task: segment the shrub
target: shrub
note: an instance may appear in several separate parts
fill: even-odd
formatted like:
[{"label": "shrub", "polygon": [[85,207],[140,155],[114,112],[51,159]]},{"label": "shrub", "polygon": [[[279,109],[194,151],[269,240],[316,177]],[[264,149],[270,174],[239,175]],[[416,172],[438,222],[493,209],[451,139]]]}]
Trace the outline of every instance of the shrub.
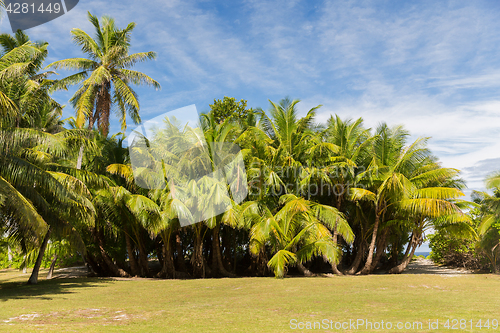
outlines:
[{"label": "shrub", "polygon": [[430,242],[429,246],[431,249],[430,257],[435,263],[459,267],[463,267],[469,269],[483,269],[486,267],[483,259],[476,250],[474,240],[466,239],[461,239],[454,237],[450,237],[445,234],[437,232],[437,233],[427,236]]}]

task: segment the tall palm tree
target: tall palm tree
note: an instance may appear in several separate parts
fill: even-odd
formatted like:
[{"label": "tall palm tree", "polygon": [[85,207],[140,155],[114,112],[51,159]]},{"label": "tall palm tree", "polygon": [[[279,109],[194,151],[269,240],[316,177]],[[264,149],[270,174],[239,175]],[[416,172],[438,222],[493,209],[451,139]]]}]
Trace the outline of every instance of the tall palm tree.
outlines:
[{"label": "tall palm tree", "polygon": [[[332,202],[330,204],[334,206],[341,212],[346,212],[349,199],[348,190],[349,186],[354,183],[355,176],[360,167],[362,167],[368,156],[368,151],[374,138],[370,134],[370,130],[362,127],[363,121],[361,117],[354,121],[348,119],[343,121],[337,114],[334,119],[332,115],[328,122],[328,126],[325,131],[326,141],[331,143],[338,147],[338,151],[327,155],[329,159],[322,161],[325,166],[324,170],[329,176],[332,195],[330,197]],[[342,275],[335,262],[332,265],[333,272],[338,275]],[[333,241],[337,244],[337,231],[333,230]],[[359,251],[357,255],[361,255],[362,251]]]},{"label": "tall palm tree", "polygon": [[88,120],[88,127],[92,129],[96,121],[102,136],[107,136],[109,131],[109,121],[112,104],[116,106],[117,113],[121,123],[122,131],[126,130],[126,118],[128,114],[135,123],[140,123],[138,96],[130,84],[138,85],[145,84],[160,89],[159,83],[143,73],[129,69],[135,64],[156,58],[156,52],[145,52],[129,54],[131,35],[136,23],[131,23],[124,29],[119,29],[116,25],[114,19],[105,16],[101,18],[101,22],[89,12],[87,17],[94,27],[96,35],[95,39],[90,36],[83,30],[75,28],[71,31],[73,42],[79,46],[88,58],[74,58],[57,61],[47,67],[52,68],[60,68],[80,71],[78,73],[68,76],[57,83],[57,88],[65,88],[70,85],[78,84],[79,88],[70,101],[76,110],[76,123],[80,129]]}]

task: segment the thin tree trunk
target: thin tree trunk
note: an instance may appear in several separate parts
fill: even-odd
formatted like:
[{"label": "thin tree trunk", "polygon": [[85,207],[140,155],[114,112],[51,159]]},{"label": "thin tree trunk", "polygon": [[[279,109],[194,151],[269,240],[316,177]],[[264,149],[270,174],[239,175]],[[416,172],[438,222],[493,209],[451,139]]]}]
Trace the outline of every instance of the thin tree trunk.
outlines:
[{"label": "thin tree trunk", "polygon": [[268,272],[268,267],[267,265],[268,261],[265,249],[263,248],[262,248],[259,253],[257,257],[255,259],[255,265],[256,275],[259,276],[266,276]]},{"label": "thin tree trunk", "polygon": [[369,274],[371,269],[373,258],[377,236],[380,220],[380,216],[378,212],[376,212],[374,228],[372,233],[372,237],[371,242],[369,247],[368,256],[366,260],[365,264],[363,268],[358,274]]},{"label": "thin tree trunk", "polygon": [[[337,264],[334,260],[332,263],[331,261],[331,267],[334,274],[339,275],[344,275],[338,268]],[[333,235],[333,241],[336,246],[338,245],[338,241],[337,243],[338,237],[338,233],[336,230],[336,223],[335,225],[335,229]],[[339,258],[339,263],[341,259],[342,258]]]},{"label": "thin tree trunk", "polygon": [[[338,243],[338,239],[337,222],[335,222],[333,233],[333,242],[337,247]],[[338,269],[337,262],[336,263],[335,261],[331,263],[331,267],[334,274],[339,275],[343,275],[343,273]],[[336,208],[340,213],[341,205],[341,198],[342,200],[341,194],[337,194]],[[340,256],[339,261],[339,263],[342,259]]]},{"label": "thin tree trunk", "polygon": [[232,238],[233,252],[232,250],[233,256],[232,273],[235,274],[236,274],[237,258],[237,247],[236,230],[234,229],[232,229],[233,239]]},{"label": "thin tree trunk", "polygon": [[80,170],[82,166],[83,159],[84,145],[81,145],[79,151],[77,162],[76,169]]},{"label": "thin tree trunk", "polygon": [[114,276],[124,277],[128,277],[130,276],[127,272],[120,268],[114,263],[112,259],[107,253],[104,248],[104,244],[100,236],[100,235],[99,231],[95,230],[94,235],[97,240],[98,244],[98,248],[100,252],[102,258],[105,264],[110,271]]},{"label": "thin tree trunk", "polygon": [[50,225],[45,235],[38,254],[36,262],[31,275],[28,281],[28,284],[37,284],[39,271],[42,261],[50,236],[51,230]]},{"label": "thin tree trunk", "polygon": [[212,249],[213,253],[212,260],[212,273],[216,276],[222,275],[228,277],[234,275],[227,271],[223,265],[221,252],[220,245],[220,236],[219,238],[220,225],[218,222],[213,229],[213,234]]},{"label": "thin tree trunk", "polygon": [[314,276],[316,275],[309,270],[301,263],[297,263],[297,267],[300,273],[305,276],[308,277]]},{"label": "thin tree trunk", "polygon": [[174,262],[174,253],[173,244],[171,238],[171,231],[166,231],[162,233],[163,245],[164,243],[163,250],[164,257],[163,259],[163,263],[161,271],[157,275],[158,277],[167,278],[176,278],[176,272]]},{"label": "thin tree trunk", "polygon": [[139,269],[136,257],[133,248],[132,242],[128,234],[126,232],[125,234],[126,246],[129,259],[131,274],[133,276],[138,276],[139,274]]},{"label": "thin tree trunk", "polygon": [[164,265],[164,259],[165,257],[163,251],[164,246],[163,245],[162,237],[159,235],[155,238],[154,243],[155,249],[158,261],[161,267]]},{"label": "thin tree trunk", "polygon": [[416,250],[418,241],[414,235],[413,233],[412,236],[411,240],[408,245],[405,255],[401,263],[395,267],[391,268],[388,272],[390,274],[399,274],[403,272],[411,261]]},{"label": "thin tree trunk", "polygon": [[11,264],[13,259],[12,254],[11,248],[9,243],[8,245],[8,259],[9,265],[8,263],[8,268],[11,268]]},{"label": "thin tree trunk", "polygon": [[377,250],[371,265],[369,273],[373,272],[376,268],[382,256],[385,252],[386,246],[386,240],[387,238],[388,230],[387,228],[380,238],[379,239],[377,243]]},{"label": "thin tree trunk", "polygon": [[100,264],[99,266],[99,261],[92,253],[88,252],[86,252],[85,256],[85,260],[89,266],[91,272],[102,276],[105,275],[106,275],[104,269]]},{"label": "thin tree trunk", "polygon": [[139,256],[139,263],[141,270],[141,275],[146,277],[150,277],[150,274],[148,260],[148,254],[142,241],[138,244]]},{"label": "thin tree trunk", "polygon": [[180,231],[177,231],[175,234],[176,245],[177,259],[177,265],[180,271],[187,273],[187,271],[185,263],[184,254],[181,237],[180,236]]},{"label": "thin tree trunk", "polygon": [[195,238],[194,249],[191,261],[193,266],[193,276],[199,278],[205,278],[205,269],[203,251],[203,243],[202,230],[202,226],[195,226]]},{"label": "thin tree trunk", "polygon": [[165,250],[164,264],[167,268],[167,276],[175,279],[177,276],[174,263],[174,253],[173,244],[169,233],[169,237],[167,241],[164,246],[165,246],[166,252]]},{"label": "thin tree trunk", "polygon": [[360,265],[364,255],[364,248],[363,241],[361,240],[354,260],[352,264],[349,269],[345,272],[345,274],[352,275],[356,273],[358,269],[359,265]]},{"label": "thin tree trunk", "polygon": [[92,265],[90,265],[84,254],[81,252],[79,252],[80,255],[84,264],[87,269],[88,273],[93,274],[95,274],[95,272]]},{"label": "thin tree trunk", "polygon": [[99,94],[97,105],[100,113],[97,120],[99,129],[101,133],[104,137],[107,137],[109,130],[109,123],[111,104],[111,98],[109,92],[111,86],[109,82],[105,82],[107,83],[102,84],[101,88],[98,94]]},{"label": "thin tree trunk", "polygon": [[53,275],[53,274],[58,257],[57,254],[55,254],[50,266],[48,274],[46,280],[52,279]]},{"label": "thin tree trunk", "polygon": [[117,266],[101,245],[98,245],[101,254],[101,256],[104,261],[106,265],[110,270],[114,276],[123,277],[130,277],[130,275],[125,271]]}]

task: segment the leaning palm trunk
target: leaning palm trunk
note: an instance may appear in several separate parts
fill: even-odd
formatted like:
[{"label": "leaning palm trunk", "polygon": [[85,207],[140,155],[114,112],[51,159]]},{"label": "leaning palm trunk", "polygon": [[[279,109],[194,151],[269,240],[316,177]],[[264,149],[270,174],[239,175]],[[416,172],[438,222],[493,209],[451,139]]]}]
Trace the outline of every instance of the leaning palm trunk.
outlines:
[{"label": "leaning palm trunk", "polygon": [[106,266],[106,267],[114,276],[125,277],[129,277],[130,275],[125,271],[117,266],[113,261],[104,248],[104,244],[102,239],[99,235],[99,231],[95,231],[94,234],[95,239],[97,239],[98,248],[100,252],[103,261]]},{"label": "leaning palm trunk", "polygon": [[39,271],[42,261],[50,236],[51,230],[50,226],[44,238],[38,254],[36,262],[31,275],[28,281],[28,284],[37,284]]},{"label": "leaning palm trunk", "polygon": [[360,265],[364,255],[364,250],[363,240],[361,240],[353,262],[349,268],[349,269],[345,271],[345,274],[350,275],[352,275],[356,273],[358,269],[359,265]]},{"label": "leaning palm trunk", "polygon": [[[332,262],[331,263],[331,267],[334,274],[339,275],[344,275],[338,268],[337,263],[338,262],[334,261]],[[337,246],[338,238],[338,232],[335,230],[333,234],[332,240],[335,245]]]},{"label": "leaning palm trunk", "polygon": [[369,273],[373,272],[377,267],[380,260],[385,252],[386,246],[387,248],[387,244],[386,240],[387,240],[388,229],[386,229],[383,234],[379,237],[376,248],[377,250],[371,265]]},{"label": "leaning palm trunk", "polygon": [[297,267],[300,273],[305,276],[308,277],[315,276],[315,274],[313,273],[308,269],[301,263],[297,263]]},{"label": "leaning palm trunk", "polygon": [[363,268],[358,274],[363,274],[361,275],[369,274],[371,270],[373,258],[373,255],[375,250],[375,246],[377,238],[378,229],[380,221],[380,216],[377,212],[375,219],[375,223],[373,231],[372,236],[371,242],[369,248],[368,255],[367,259]]},{"label": "leaning palm trunk", "polygon": [[413,233],[412,236],[411,240],[408,245],[405,255],[401,263],[395,267],[394,267],[388,271],[388,273],[393,274],[399,274],[403,272],[406,268],[410,262],[414,255],[414,253],[417,247],[420,237],[417,238]]},{"label": "leaning palm trunk", "polygon": [[57,254],[55,254],[50,266],[48,274],[46,280],[52,279],[53,275],[53,274],[58,257]]}]

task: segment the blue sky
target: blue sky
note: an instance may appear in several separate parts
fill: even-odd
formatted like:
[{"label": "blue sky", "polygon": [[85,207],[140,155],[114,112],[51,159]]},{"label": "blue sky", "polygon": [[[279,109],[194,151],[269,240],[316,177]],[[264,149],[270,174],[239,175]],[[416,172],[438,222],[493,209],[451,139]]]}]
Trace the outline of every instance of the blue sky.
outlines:
[{"label": "blue sky", "polygon": [[[136,67],[161,82],[162,90],[158,92],[151,88],[139,88],[142,120],[150,119],[161,113],[195,103],[199,111],[207,111],[214,98],[229,96],[248,100],[248,106],[268,108],[268,99],[276,101],[286,96],[302,100],[298,107],[302,113],[319,104],[318,121],[324,121],[336,112],[343,118],[364,118],[366,126],[375,128],[382,120],[392,125],[403,124],[411,131],[413,140],[420,136],[431,137],[430,147],[446,166],[460,168],[470,188],[481,189],[485,174],[500,168],[500,49],[500,3],[495,1],[292,1],[192,1],[188,0],[160,1],[96,1],[82,0],[74,9],[58,19],[26,31],[34,39],[44,39],[50,43],[49,62],[64,58],[81,56],[81,51],[71,43],[70,30],[75,26],[91,33],[92,28],[86,17],[87,10],[98,16],[111,15],[122,28],[132,21],[137,23],[132,42],[132,52],[157,51],[158,60]],[[67,104],[71,91],[54,95],[59,102]],[[8,20],[4,17],[0,25],[0,32],[11,32]],[[119,125],[115,118],[111,127],[113,133],[119,131]],[[73,115],[73,110],[67,106],[65,116]]]}]

